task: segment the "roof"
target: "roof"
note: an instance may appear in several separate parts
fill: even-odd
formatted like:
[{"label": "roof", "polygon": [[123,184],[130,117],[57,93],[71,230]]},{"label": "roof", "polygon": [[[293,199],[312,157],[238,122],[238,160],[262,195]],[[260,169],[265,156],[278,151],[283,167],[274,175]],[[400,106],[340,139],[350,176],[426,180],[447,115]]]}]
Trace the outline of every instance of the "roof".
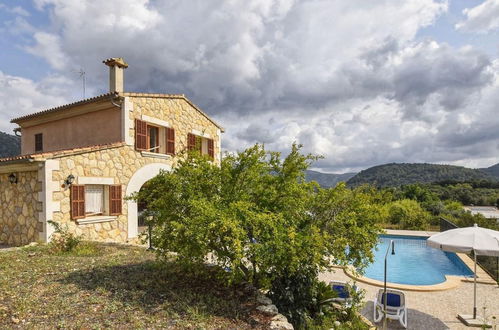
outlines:
[{"label": "roof", "polygon": [[463,206],[464,209],[468,211],[472,214],[474,215],[479,214],[483,215],[485,218],[494,219],[499,219],[499,209],[493,206],[473,206],[469,205],[471,206]]},{"label": "roof", "polygon": [[72,107],[89,103],[104,99],[110,97],[114,97],[118,96],[118,93],[113,92],[111,93],[101,94],[101,95],[85,99],[75,102],[48,109],[37,112],[27,115],[15,118],[11,120],[11,123],[17,123],[43,115],[57,112],[65,110]]},{"label": "roof", "polygon": [[43,161],[47,159],[55,158],[81,153],[90,152],[120,147],[126,144],[123,142],[116,142],[114,143],[104,144],[98,145],[94,145],[69,149],[66,149],[54,151],[37,153],[25,155],[21,155],[12,157],[0,158],[0,165],[3,165],[3,163],[20,162],[25,161]]},{"label": "roof", "polygon": [[121,97],[144,97],[178,99],[183,99],[190,105],[203,115],[223,132],[225,131],[223,127],[211,118],[203,111],[182,94],[167,94],[149,93],[117,92],[111,92],[105,94],[85,99],[75,102],[52,108],[41,111],[12,119],[10,123],[14,123],[18,124],[23,121],[38,117],[43,115],[61,112],[76,106],[94,102],[108,98]]},{"label": "roof", "polygon": [[121,95],[119,96],[139,97],[160,98],[179,99],[183,99],[184,100],[190,105],[204,116],[216,126],[223,132],[226,130],[219,124],[211,118],[202,110],[198,107],[185,96],[185,94],[172,94],[150,93],[142,93],[128,92],[124,92],[119,94]]}]

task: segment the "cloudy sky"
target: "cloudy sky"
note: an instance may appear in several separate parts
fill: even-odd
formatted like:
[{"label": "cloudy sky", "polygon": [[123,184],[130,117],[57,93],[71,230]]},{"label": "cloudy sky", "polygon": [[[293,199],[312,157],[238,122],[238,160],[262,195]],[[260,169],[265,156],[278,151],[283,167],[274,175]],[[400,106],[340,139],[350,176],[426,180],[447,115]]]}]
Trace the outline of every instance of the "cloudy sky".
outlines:
[{"label": "cloudy sky", "polygon": [[386,162],[427,162],[486,167],[499,162],[499,0],[348,0],[190,0],[0,0],[0,130],[12,132],[11,118],[80,99],[82,95],[82,82],[78,73],[82,68],[86,73],[86,97],[108,92],[108,72],[101,60],[111,57],[124,57],[130,66],[126,72],[126,90],[137,92],[183,93],[223,125],[226,129],[223,141],[224,149],[234,151],[261,141],[271,150],[286,151],[294,140],[304,145],[305,151],[323,155],[316,168],[326,172],[355,171]]}]

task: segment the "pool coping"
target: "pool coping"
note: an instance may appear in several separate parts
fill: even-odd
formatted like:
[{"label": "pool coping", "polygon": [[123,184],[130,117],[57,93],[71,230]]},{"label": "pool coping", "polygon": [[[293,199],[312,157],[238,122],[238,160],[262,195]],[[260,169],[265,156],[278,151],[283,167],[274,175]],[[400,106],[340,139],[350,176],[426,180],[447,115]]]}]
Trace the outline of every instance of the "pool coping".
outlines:
[{"label": "pool coping", "polygon": [[[452,289],[458,287],[463,282],[468,282],[473,283],[475,279],[463,276],[445,275],[446,280],[444,282],[431,285],[411,285],[387,282],[386,284],[388,288],[401,289],[399,290],[426,292],[437,291],[442,291]],[[351,278],[360,282],[380,287],[384,287],[384,282],[363,276],[357,274],[355,268],[351,266],[334,266],[334,268],[339,268],[343,269],[344,273]],[[405,236],[428,237],[438,232],[418,231],[390,230],[385,230],[385,234],[397,236]],[[477,264],[477,283],[492,285],[496,285],[496,281]],[[470,257],[463,253],[455,253],[473,273],[474,265],[474,261]]]}]

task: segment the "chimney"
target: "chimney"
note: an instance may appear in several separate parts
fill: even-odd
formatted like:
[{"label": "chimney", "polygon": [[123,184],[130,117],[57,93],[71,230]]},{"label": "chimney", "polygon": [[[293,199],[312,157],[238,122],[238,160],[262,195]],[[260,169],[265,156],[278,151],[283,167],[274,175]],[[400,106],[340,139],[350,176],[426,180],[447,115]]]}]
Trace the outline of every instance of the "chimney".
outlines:
[{"label": "chimney", "polygon": [[123,58],[110,58],[103,61],[105,65],[109,66],[110,77],[109,82],[110,93],[115,92],[124,92],[124,71],[128,66],[128,65]]}]

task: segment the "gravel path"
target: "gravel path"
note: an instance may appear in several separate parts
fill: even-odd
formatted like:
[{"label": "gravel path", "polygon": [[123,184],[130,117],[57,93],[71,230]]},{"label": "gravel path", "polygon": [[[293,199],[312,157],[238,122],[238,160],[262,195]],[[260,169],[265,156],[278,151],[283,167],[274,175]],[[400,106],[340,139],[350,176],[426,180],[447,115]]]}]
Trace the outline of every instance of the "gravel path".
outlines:
[{"label": "gravel path", "polygon": [[[468,283],[462,282],[460,286],[454,289],[444,291],[430,292],[423,292],[405,291],[408,314],[408,329],[426,330],[427,329],[435,330],[446,329],[474,329],[467,327],[457,319],[457,313],[472,314],[473,306],[473,283]],[[477,300],[478,314],[483,313],[483,305],[487,306],[487,315],[494,315],[499,319],[499,289],[498,285],[477,284]],[[380,288],[375,286],[363,283],[357,283],[357,286],[366,290],[366,294],[365,299],[367,302],[361,313],[373,322],[373,303],[375,295]],[[323,281],[328,282],[333,279],[347,281],[353,281],[340,268],[332,272],[323,273],[318,277]],[[397,321],[389,321],[389,329],[404,329]],[[499,328],[499,320],[496,321]],[[382,322],[376,325],[381,326]]]}]

